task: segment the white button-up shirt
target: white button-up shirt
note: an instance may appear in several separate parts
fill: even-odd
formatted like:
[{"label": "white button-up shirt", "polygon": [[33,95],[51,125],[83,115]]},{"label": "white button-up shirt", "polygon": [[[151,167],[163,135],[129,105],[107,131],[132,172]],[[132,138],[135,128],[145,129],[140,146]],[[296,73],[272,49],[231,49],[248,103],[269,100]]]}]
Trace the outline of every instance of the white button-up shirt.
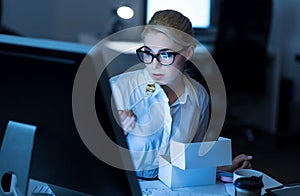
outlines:
[{"label": "white button-up shirt", "polygon": [[[145,93],[147,84],[154,84],[146,69],[123,73],[110,79],[114,99],[118,110],[126,110],[136,105],[131,109],[137,118],[135,128],[129,131],[126,138],[138,176],[149,178],[157,177],[159,155],[169,153],[169,144],[171,140],[182,142],[202,141],[205,134],[209,119],[209,97],[203,86],[188,76],[184,76],[185,88],[184,92],[170,107],[168,103],[169,100],[164,91],[158,84],[155,84],[156,88],[153,94],[148,95]],[[138,101],[140,102],[135,105]]]}]

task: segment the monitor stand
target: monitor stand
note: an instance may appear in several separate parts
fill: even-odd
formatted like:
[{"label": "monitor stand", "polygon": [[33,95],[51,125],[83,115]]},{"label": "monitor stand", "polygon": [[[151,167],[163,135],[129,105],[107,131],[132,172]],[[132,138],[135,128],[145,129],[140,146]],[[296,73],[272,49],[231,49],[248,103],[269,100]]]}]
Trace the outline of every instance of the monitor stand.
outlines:
[{"label": "monitor stand", "polygon": [[[14,196],[17,195],[27,195],[28,181],[31,160],[32,150],[33,149],[36,126],[21,123],[12,121],[9,121],[6,129],[2,144],[0,156],[0,176],[1,182],[0,191],[0,195]],[[8,180],[10,182],[4,182]]]}]

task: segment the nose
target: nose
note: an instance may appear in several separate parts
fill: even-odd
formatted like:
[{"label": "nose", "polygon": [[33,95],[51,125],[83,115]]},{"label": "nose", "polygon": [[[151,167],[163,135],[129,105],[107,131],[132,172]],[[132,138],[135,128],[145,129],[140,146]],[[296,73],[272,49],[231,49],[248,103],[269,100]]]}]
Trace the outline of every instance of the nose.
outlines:
[{"label": "nose", "polygon": [[158,60],[157,58],[154,58],[151,64],[153,67],[153,69],[156,69],[161,67],[162,65]]}]

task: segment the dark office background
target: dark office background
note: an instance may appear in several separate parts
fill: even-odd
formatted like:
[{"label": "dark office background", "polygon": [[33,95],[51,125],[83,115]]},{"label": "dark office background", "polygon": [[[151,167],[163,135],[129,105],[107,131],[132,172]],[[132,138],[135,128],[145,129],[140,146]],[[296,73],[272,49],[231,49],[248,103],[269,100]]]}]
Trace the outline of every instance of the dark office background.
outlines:
[{"label": "dark office background", "polygon": [[[267,45],[267,50],[271,65],[266,71],[267,83],[264,96],[245,95],[232,97],[228,100],[237,103],[229,114],[224,135],[233,137],[233,152],[237,154],[243,152],[254,155],[253,165],[257,168],[285,183],[300,182],[300,172],[298,168],[300,161],[299,150],[300,121],[298,120],[300,112],[300,62],[296,55],[300,53],[300,0],[273,0],[272,9],[272,15]],[[16,0],[2,0],[2,15],[1,22],[7,31],[16,33],[25,36],[85,43],[91,37],[100,39],[106,36],[112,21],[113,11],[121,1],[114,0],[110,1],[98,0],[45,0],[41,1],[33,0],[20,1]],[[134,17],[123,24],[128,27],[144,24],[144,2],[140,0],[126,2],[133,7],[135,13]],[[209,44],[213,44],[217,34],[219,7],[220,0],[213,0],[215,6],[213,16],[215,26],[211,30],[204,32],[205,38],[209,37]],[[198,38],[205,43],[200,34]],[[253,82],[258,78],[253,77]]]}]

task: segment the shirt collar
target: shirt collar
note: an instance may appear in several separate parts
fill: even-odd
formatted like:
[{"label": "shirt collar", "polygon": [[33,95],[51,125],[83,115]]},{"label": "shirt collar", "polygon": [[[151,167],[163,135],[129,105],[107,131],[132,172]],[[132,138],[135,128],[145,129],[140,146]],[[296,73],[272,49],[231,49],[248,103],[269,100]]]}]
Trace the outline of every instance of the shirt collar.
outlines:
[{"label": "shirt collar", "polygon": [[190,96],[191,91],[190,87],[191,88],[187,83],[187,82],[185,81],[189,79],[185,77],[187,76],[184,76],[185,89],[183,93],[177,100],[177,101],[172,104],[172,106],[174,105],[181,104],[185,104],[189,96]]}]

